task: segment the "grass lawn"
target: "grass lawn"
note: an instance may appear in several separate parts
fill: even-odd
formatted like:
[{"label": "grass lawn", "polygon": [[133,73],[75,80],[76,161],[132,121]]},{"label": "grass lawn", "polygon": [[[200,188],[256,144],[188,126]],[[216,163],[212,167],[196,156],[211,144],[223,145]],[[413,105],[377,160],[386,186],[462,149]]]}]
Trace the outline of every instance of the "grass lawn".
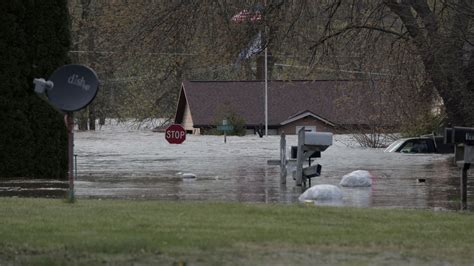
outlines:
[{"label": "grass lawn", "polygon": [[304,205],[283,205],[193,202],[143,201],[111,200],[92,200],[80,199],[74,205],[55,199],[0,198],[0,265],[18,264],[49,265],[73,264],[78,265],[121,264],[198,265],[314,265],[319,264],[342,265],[395,265],[406,264],[417,265],[474,264],[474,213],[439,212],[414,210],[362,209],[333,207],[319,207]]}]

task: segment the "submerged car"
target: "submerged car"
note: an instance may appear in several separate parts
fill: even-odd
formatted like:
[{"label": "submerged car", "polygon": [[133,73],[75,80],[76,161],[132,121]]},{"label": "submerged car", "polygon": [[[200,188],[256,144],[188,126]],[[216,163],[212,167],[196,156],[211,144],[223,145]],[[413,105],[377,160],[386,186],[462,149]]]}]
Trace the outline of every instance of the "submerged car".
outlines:
[{"label": "submerged car", "polygon": [[443,136],[420,136],[422,137],[404,138],[397,140],[390,145],[385,149],[385,152],[415,153],[454,153],[454,148],[453,144],[445,144]]}]

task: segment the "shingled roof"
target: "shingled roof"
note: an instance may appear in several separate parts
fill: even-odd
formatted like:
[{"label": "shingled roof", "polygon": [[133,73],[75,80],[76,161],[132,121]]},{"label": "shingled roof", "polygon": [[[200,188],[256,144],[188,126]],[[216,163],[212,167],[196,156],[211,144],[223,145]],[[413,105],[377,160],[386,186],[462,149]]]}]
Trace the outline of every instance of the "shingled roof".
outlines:
[{"label": "shingled roof", "polygon": [[[382,93],[382,86],[371,81],[349,80],[320,80],[306,81],[268,81],[268,123],[270,127],[278,127],[283,122],[303,111],[308,111],[331,123],[339,125],[355,125],[368,124],[371,116],[375,113],[380,112],[380,107],[389,108],[390,99]],[[193,121],[194,127],[211,126],[216,121],[217,113],[224,108],[230,109],[244,118],[248,127],[264,124],[264,81],[183,81],[174,123],[182,123],[185,106],[188,102]]]}]

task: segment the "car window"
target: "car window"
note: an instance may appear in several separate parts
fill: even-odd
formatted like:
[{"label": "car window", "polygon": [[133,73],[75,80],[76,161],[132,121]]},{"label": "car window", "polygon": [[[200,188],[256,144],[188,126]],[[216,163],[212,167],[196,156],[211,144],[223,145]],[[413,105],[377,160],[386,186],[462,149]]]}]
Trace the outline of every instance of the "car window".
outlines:
[{"label": "car window", "polygon": [[414,153],[426,153],[428,149],[426,142],[427,141],[418,141],[414,143],[411,152]]},{"label": "car window", "polygon": [[401,147],[400,152],[405,153],[426,153],[433,152],[432,148],[430,148],[431,146],[428,140],[418,139],[414,140],[409,140]]},{"label": "car window", "polygon": [[405,153],[411,153],[412,151],[413,145],[414,147],[414,142],[411,140],[407,141],[402,145],[402,146],[400,150],[400,152]]},{"label": "car window", "polygon": [[386,148],[384,152],[393,152],[397,151],[401,144],[407,140],[405,139],[402,139],[398,140],[394,142]]},{"label": "car window", "polygon": [[436,152],[436,147],[435,147],[432,139],[420,138],[408,138],[410,139],[404,138],[406,139],[400,139],[394,142],[389,146],[385,150],[385,152],[391,152],[412,153],[432,153]]}]

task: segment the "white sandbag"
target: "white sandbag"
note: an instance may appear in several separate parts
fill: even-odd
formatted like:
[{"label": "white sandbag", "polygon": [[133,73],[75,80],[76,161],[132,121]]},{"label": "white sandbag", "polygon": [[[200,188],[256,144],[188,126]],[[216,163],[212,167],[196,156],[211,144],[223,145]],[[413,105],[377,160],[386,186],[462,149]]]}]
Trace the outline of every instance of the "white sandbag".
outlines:
[{"label": "white sandbag", "polygon": [[327,201],[334,200],[338,200],[342,199],[343,195],[343,194],[340,188],[336,186],[332,185],[323,184],[321,185],[316,185],[309,188],[302,194],[298,198],[300,202],[304,202],[310,200]]},{"label": "white sandbag", "polygon": [[344,187],[370,187],[372,184],[372,179],[373,177],[371,173],[370,175],[370,172],[363,170],[357,170],[343,176],[341,182],[340,180],[340,185]]}]

